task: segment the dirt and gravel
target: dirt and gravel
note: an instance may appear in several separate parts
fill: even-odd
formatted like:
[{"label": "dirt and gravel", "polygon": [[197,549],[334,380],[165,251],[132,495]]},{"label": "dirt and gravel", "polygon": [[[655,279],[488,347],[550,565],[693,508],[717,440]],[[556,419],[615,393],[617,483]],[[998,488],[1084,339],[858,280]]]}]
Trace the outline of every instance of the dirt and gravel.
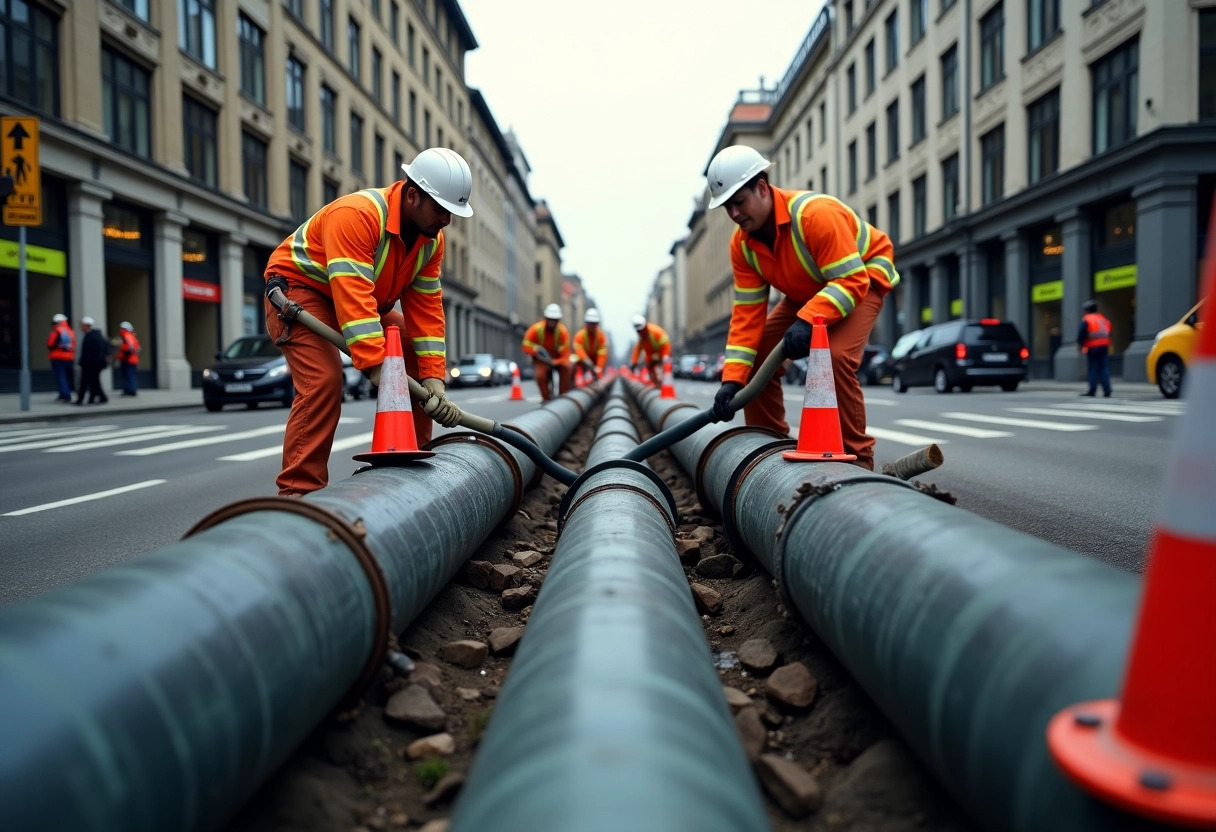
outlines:
[{"label": "dirt and gravel", "polygon": [[[416,621],[390,645],[409,656],[414,666],[408,676],[386,665],[356,714],[321,725],[228,826],[234,832],[352,832],[405,829],[442,832],[509,670],[513,649],[526,624],[557,542],[556,514],[564,488],[548,477],[526,495],[517,514],[485,542],[455,581],[443,589]],[[681,516],[677,544],[731,708],[763,789],[773,830],[900,832],[904,830],[962,831],[974,828],[942,788],[930,778],[886,720],[812,632],[782,608],[770,577],[757,569],[737,569],[718,522],[701,509],[689,478],[670,454],[662,453],[649,461],[671,490]],[[563,465],[577,471],[592,442],[597,411],[593,411],[557,457]]]}]

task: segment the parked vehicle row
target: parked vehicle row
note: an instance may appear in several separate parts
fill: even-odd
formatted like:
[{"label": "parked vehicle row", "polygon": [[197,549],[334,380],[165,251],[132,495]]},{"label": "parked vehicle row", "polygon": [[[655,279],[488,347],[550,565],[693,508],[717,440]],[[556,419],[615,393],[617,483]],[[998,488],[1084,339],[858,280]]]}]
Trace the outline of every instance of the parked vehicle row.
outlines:
[{"label": "parked vehicle row", "polygon": [[715,357],[708,354],[683,354],[673,363],[672,374],[674,378],[682,378],[694,380],[717,381],[721,379],[721,372],[725,362],[725,353],[720,353]]},{"label": "parked vehicle row", "polygon": [[448,373],[449,378],[447,384],[452,387],[477,386],[487,386],[491,387],[506,384],[511,384],[515,363],[509,359],[496,357],[488,353],[476,353],[462,356],[455,365],[449,368]]},{"label": "parked vehicle row", "polygon": [[[250,410],[265,402],[277,403],[290,408],[295,392],[287,362],[278,347],[267,334],[240,336],[225,349],[215,354],[215,362],[202,371],[202,394],[205,408],[212,412],[220,411],[226,404],[243,404]],[[355,367],[348,355],[340,353],[343,366],[341,399],[344,403],[349,397],[357,400],[371,394],[370,381]]]}]

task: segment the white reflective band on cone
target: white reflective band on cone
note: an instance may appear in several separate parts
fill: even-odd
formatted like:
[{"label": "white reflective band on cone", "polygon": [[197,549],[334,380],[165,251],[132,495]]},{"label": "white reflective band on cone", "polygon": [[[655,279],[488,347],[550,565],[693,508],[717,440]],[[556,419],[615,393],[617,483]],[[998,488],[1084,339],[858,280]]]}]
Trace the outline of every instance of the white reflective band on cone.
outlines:
[{"label": "white reflective band on cone", "polygon": [[1186,383],[1187,408],[1176,433],[1158,524],[1175,534],[1216,543],[1216,433],[1212,429],[1212,414],[1216,412],[1216,361],[1206,358],[1194,360],[1187,372]]},{"label": "white reflective band on cone", "polygon": [[803,404],[803,408],[835,408],[837,404],[830,350],[825,349],[814,349],[808,354],[806,384]]},{"label": "white reflective band on cone", "polygon": [[408,376],[406,371],[403,356],[386,356],[382,366],[381,380],[377,400],[377,412],[406,411],[412,413],[412,407],[408,384]]}]

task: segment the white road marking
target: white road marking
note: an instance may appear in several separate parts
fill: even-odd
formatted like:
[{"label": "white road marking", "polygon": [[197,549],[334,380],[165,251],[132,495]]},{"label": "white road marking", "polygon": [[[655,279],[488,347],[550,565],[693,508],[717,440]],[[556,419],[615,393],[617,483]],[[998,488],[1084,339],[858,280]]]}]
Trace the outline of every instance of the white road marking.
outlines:
[{"label": "white road marking", "polygon": [[[45,439],[0,447],[0,453],[27,450],[33,450],[47,448],[62,444],[66,440],[62,437],[51,439]],[[108,434],[108,438],[133,437],[150,433],[154,434],[158,432],[175,428],[173,425],[154,425],[114,431]]]},{"label": "white road marking", "polygon": [[1073,404],[1058,404],[1052,406],[1072,409],[1146,414],[1151,415],[1174,415],[1179,416],[1184,415],[1185,408],[1176,408],[1168,405],[1142,404],[1131,405],[1082,402]]},{"label": "white road marking", "polygon": [[1009,432],[936,422],[914,419],[898,419],[895,423],[905,426],[966,436],[983,439],[1008,437],[1014,435]]},{"label": "white road marking", "polygon": [[205,437],[143,448],[118,451],[114,455],[133,456],[146,456],[189,448],[218,444],[280,433],[285,429],[285,425],[277,425],[217,436]]},{"label": "white road marking", "polygon": [[[281,456],[282,452],[282,444],[246,452],[218,457],[217,460],[223,461],[246,462],[268,457]],[[343,450],[361,445],[370,445],[373,433],[367,432],[358,434],[335,441],[330,452]]]},{"label": "white road marking", "polygon": [[131,443],[162,439],[177,436],[218,431],[223,430],[223,426],[182,426],[182,427],[166,429],[137,435],[113,438],[109,438],[49,448],[42,452],[46,453],[65,453]]},{"label": "white road marking", "polygon": [[885,398],[871,398],[867,397],[864,401],[867,406],[871,405],[890,406],[897,406],[898,402],[894,400]]},{"label": "white road marking", "polygon": [[924,446],[930,444],[947,444],[949,440],[935,438],[899,431],[867,426],[866,432],[878,439],[914,446]]},{"label": "white road marking", "polygon": [[0,438],[0,445],[6,445],[40,439],[47,439],[55,437],[75,437],[81,435],[101,432],[114,429],[114,425],[99,425],[101,426],[78,427],[51,429],[47,428],[35,429],[28,429],[2,432],[4,438]]},{"label": "white road marking", "polygon": [[1040,415],[1055,415],[1080,418],[1137,423],[1162,421],[1164,417],[1160,415],[1148,416],[1133,415],[1095,411],[1054,408],[1015,407],[1006,409],[1012,412]]},{"label": "white road marking", "polygon": [[1023,419],[962,412],[947,412],[939,415],[945,418],[958,419],[983,423],[996,424],[1064,432],[1071,432],[1091,430],[1096,430],[1098,426],[1080,424],[1048,422],[1037,420]]},{"label": "white road marking", "polygon": [[104,491],[9,512],[1,516],[20,516],[101,499],[166,483],[165,479],[154,479]]}]

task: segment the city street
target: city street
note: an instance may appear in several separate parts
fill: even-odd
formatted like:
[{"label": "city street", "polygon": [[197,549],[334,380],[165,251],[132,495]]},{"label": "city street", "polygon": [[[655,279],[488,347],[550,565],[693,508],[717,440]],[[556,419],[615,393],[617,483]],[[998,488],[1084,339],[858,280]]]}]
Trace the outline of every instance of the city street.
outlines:
[{"label": "city street", "polygon": [[[0,427],[0,457],[6,475],[0,483],[0,527],[7,553],[0,571],[0,604],[23,599],[174,542],[197,520],[218,507],[247,497],[274,494],[287,411],[274,406],[209,413],[198,409],[92,416],[70,421],[13,424]],[[959,506],[1009,526],[1134,571],[1140,570],[1174,427],[1186,404],[1154,398],[1081,399],[1074,392],[986,391],[942,396],[926,389],[897,396],[886,386],[867,389],[868,413],[880,465],[933,441],[943,446],[944,467],[922,478],[956,495]],[[375,403],[367,400],[346,403],[330,463],[331,480],[345,478],[358,467],[350,455],[369,448]],[[501,422],[538,404],[534,383],[526,382],[527,402],[509,402],[509,388],[453,390],[453,398],[465,408]],[[709,406],[716,384],[680,380],[676,392],[684,401]],[[783,386],[790,423],[796,425],[802,390]]]}]

